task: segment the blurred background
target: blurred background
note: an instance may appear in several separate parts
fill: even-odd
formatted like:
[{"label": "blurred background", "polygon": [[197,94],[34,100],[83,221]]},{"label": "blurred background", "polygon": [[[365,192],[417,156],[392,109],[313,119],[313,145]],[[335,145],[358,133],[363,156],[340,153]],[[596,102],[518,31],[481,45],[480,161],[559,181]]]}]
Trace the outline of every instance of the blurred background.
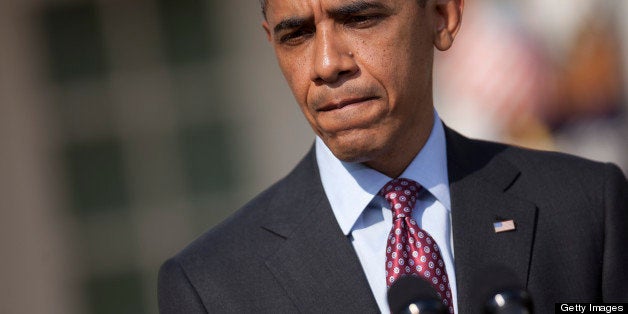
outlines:
[{"label": "blurred background", "polygon": [[[313,136],[283,80],[260,25],[261,18],[258,0],[0,0],[0,314],[32,313],[157,313],[156,290],[157,270],[163,261],[286,173],[296,164],[313,142]],[[628,0],[468,0],[461,32],[452,50],[436,54],[435,103],[445,123],[469,136],[502,141],[541,149],[563,151],[602,161],[611,161],[628,170],[628,140],[627,103]]]}]

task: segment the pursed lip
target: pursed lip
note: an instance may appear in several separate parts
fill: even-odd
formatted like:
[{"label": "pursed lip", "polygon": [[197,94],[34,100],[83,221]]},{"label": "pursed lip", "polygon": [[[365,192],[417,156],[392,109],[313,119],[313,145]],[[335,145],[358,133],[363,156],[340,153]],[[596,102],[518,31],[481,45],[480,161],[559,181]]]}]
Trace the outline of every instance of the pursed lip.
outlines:
[{"label": "pursed lip", "polygon": [[324,105],[316,109],[316,110],[320,112],[323,111],[329,111],[333,110],[340,109],[346,106],[357,103],[364,102],[371,100],[377,99],[379,97],[370,96],[366,96],[368,97],[350,98],[344,99],[340,101],[336,102],[331,102]]}]

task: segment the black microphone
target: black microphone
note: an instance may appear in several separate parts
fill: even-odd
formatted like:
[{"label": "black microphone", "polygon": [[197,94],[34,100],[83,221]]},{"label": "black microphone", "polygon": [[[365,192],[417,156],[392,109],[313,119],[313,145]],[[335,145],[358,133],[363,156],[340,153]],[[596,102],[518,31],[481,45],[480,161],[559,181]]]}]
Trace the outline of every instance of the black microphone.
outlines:
[{"label": "black microphone", "polygon": [[390,310],[392,314],[444,314],[448,313],[446,308],[438,296],[430,283],[416,276],[408,275],[399,278],[392,284],[387,293],[387,297]]},{"label": "black microphone", "polygon": [[472,304],[477,307],[475,312],[489,314],[533,314],[533,304],[531,295],[525,290],[524,286],[512,270],[502,265],[492,265],[481,270],[476,273],[473,283],[474,290],[472,291],[471,298]]}]

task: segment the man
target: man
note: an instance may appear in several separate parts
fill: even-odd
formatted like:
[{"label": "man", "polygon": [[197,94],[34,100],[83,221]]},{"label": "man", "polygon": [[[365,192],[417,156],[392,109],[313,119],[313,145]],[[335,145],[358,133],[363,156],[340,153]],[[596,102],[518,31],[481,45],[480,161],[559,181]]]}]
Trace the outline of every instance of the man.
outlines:
[{"label": "man", "polygon": [[538,152],[467,139],[444,126],[432,107],[433,46],[442,51],[450,48],[461,23],[463,0],[268,0],[262,3],[265,17],[263,27],[276,54],[281,69],[299,105],[317,137],[314,147],[290,174],[251,201],[229,219],[203,235],[161,267],[159,279],[159,304],[161,313],[208,313],[236,312],[291,313],[300,312],[365,313],[388,312],[385,289],[404,273],[428,279],[451,313],[475,313],[472,279],[478,270],[490,264],[504,264],[515,272],[520,283],[532,293],[537,313],[553,313],[554,302],[628,301],[628,274],[621,269],[628,264],[628,189],[626,180],[617,167],[555,153]]}]

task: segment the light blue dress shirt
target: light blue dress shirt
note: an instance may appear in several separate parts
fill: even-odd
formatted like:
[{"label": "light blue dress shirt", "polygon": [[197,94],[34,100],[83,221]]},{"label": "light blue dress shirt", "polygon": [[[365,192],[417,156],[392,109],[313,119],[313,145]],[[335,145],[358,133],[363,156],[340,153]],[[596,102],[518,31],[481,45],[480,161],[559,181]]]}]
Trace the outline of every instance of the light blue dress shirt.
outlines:
[{"label": "light blue dress shirt", "polygon": [[[385,267],[387,238],[392,226],[392,214],[389,203],[377,193],[391,178],[360,163],[343,162],[335,157],[318,136],[315,145],[318,165],[324,190],[337,220],[344,234],[350,238],[359,258],[376,301],[382,313],[390,313],[386,297],[386,272]],[[435,111],[434,126],[424,147],[405,170],[400,177],[412,179],[423,187],[412,213],[414,220],[435,239],[441,251],[451,288],[455,312],[458,312],[457,304],[456,281],[453,260],[454,256],[451,226],[451,207],[448,177],[446,147],[444,129],[440,119]]]}]

